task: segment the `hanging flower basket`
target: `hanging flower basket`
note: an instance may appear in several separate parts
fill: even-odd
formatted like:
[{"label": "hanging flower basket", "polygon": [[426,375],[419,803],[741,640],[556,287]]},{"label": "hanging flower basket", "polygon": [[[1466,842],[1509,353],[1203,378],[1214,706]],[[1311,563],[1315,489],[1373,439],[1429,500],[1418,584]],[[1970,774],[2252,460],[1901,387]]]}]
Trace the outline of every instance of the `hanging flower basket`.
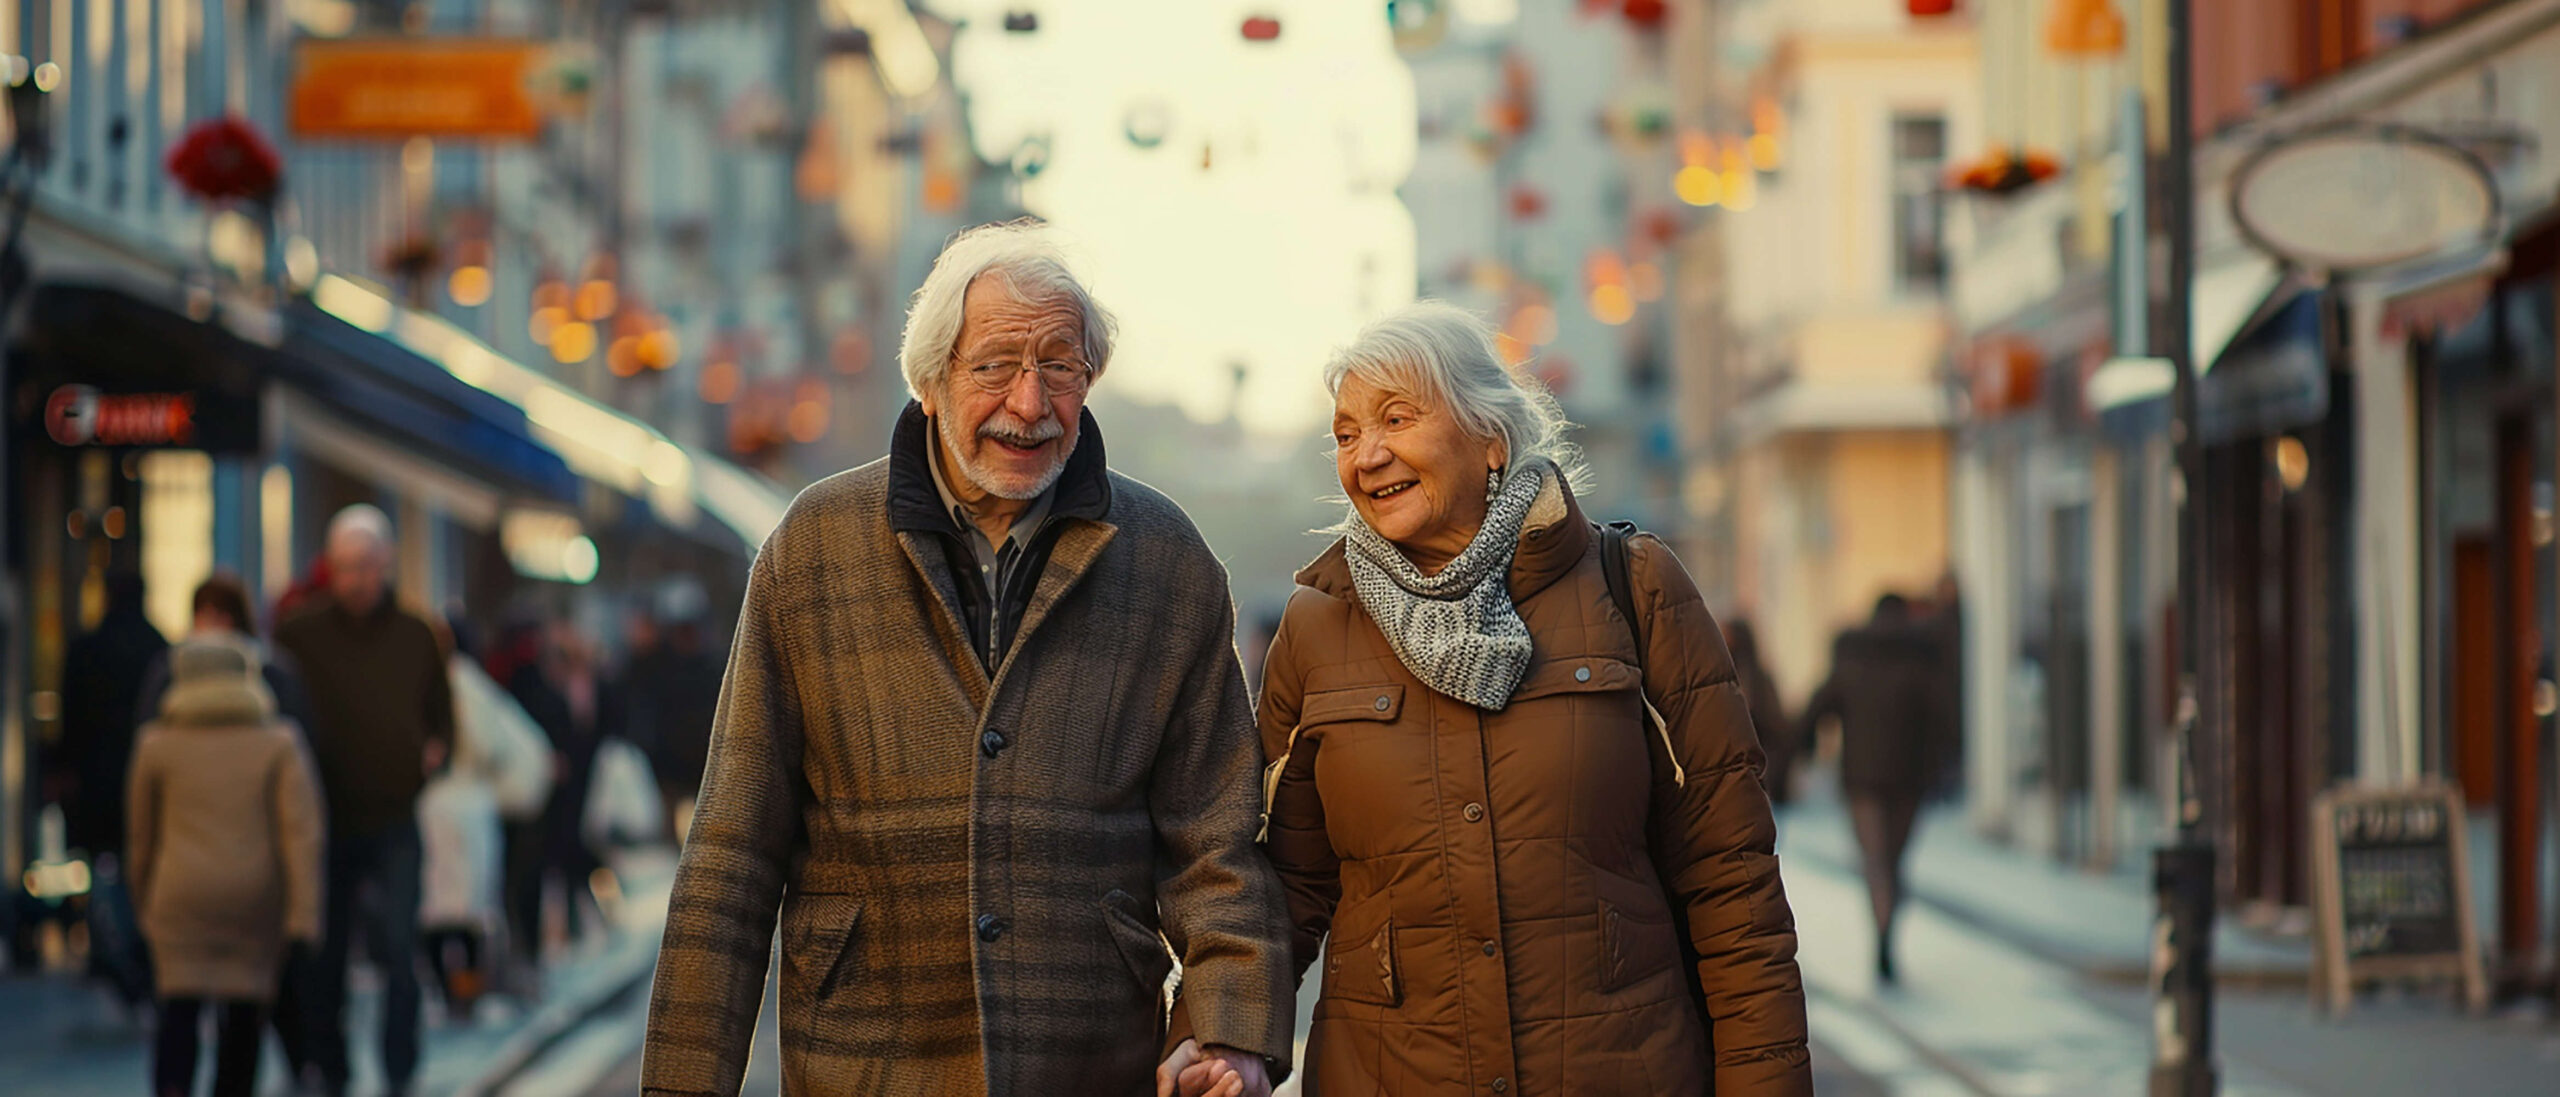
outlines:
[{"label": "hanging flower basket", "polygon": [[282,184],[283,165],[273,146],[246,121],[231,115],[201,122],[182,135],[169,151],[164,167],[185,192],[205,203],[264,202],[271,200]]},{"label": "hanging flower basket", "polygon": [[2018,148],[1995,149],[1981,159],[1958,167],[1951,173],[1950,184],[1956,188],[1985,194],[2004,195],[2025,189],[2059,175],[2060,165],[2058,158],[2047,152]]}]

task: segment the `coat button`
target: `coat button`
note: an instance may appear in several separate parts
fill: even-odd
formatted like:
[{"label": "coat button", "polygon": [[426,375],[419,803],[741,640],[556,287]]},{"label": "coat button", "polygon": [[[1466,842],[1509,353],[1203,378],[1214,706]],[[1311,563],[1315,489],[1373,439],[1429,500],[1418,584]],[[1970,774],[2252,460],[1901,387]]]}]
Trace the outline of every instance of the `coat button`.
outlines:
[{"label": "coat button", "polygon": [[982,751],[987,758],[995,759],[1008,744],[1006,737],[1000,731],[990,728],[982,734],[981,743]]},{"label": "coat button", "polygon": [[1481,948],[1483,953],[1488,956],[1492,956],[1496,954],[1497,950],[1496,942],[1489,940],[1482,942]]},{"label": "coat button", "polygon": [[1574,675],[1577,682],[1589,682],[1592,676],[1591,669],[1587,666],[1577,668]]},{"label": "coat button", "polygon": [[1382,713],[1388,711],[1391,707],[1392,702],[1389,696],[1381,695],[1375,701],[1373,705],[1374,710]]},{"label": "coat button", "polygon": [[1484,809],[1481,804],[1472,802],[1465,805],[1462,810],[1463,817],[1470,823],[1481,821],[1484,815]]},{"label": "coat button", "polygon": [[1509,1087],[1507,1078],[1497,1078],[1491,1084],[1491,1089],[1496,1093],[1506,1093]]},{"label": "coat button", "polygon": [[1004,933],[1008,927],[1004,919],[992,914],[983,914],[976,921],[976,928],[978,936],[983,942],[992,943],[997,941]]}]

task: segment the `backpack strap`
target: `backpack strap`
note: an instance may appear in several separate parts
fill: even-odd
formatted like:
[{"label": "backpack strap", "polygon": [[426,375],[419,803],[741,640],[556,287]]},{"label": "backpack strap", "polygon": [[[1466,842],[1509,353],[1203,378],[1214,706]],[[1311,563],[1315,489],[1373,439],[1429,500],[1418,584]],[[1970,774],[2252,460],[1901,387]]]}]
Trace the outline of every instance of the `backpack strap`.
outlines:
[{"label": "backpack strap", "polygon": [[1636,610],[1629,577],[1630,552],[1629,541],[1639,531],[1633,522],[1619,520],[1602,525],[1598,531],[1602,541],[1601,561],[1604,579],[1612,602],[1634,630],[1640,668],[1645,650],[1644,623]]},{"label": "backpack strap", "polygon": [[[1644,670],[1649,621],[1637,608],[1630,581],[1631,539],[1642,531],[1632,522],[1621,520],[1601,525],[1598,530],[1602,545],[1601,561],[1604,580],[1613,603],[1629,625],[1633,636],[1640,678]],[[1643,699],[1647,722],[1663,743],[1663,760],[1668,764],[1670,782],[1676,787],[1685,787],[1685,773],[1678,760],[1666,725],[1647,694]]]},{"label": "backpack strap", "polygon": [[[1630,540],[1641,531],[1631,522],[1620,520],[1600,526],[1602,573],[1611,598],[1633,633],[1640,679],[1644,668],[1649,620],[1637,610],[1630,580]],[[1695,977],[1703,958],[1695,944],[1688,910],[1676,900],[1669,903],[1684,975],[1683,984],[1701,1023],[1709,1031],[1711,1044],[1713,1023],[1703,987]],[[1685,788],[1685,776],[1667,728],[1649,693],[1639,686],[1646,721],[1661,740],[1661,761],[1668,766],[1670,783],[1676,788]],[[1656,871],[1664,880],[1670,879],[1657,862]],[[1658,765],[1655,776],[1662,776]]]}]

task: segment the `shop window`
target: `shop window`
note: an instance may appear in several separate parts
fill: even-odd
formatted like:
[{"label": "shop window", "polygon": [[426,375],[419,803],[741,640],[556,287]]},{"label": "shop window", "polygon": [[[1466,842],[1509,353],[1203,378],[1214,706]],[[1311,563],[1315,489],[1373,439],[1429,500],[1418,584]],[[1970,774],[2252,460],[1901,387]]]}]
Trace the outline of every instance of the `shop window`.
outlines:
[{"label": "shop window", "polygon": [[214,556],[213,460],[197,451],[167,450],[142,453],[139,462],[141,567],[145,584],[147,616],[166,637],[182,637],[191,631],[193,590],[212,572]]},{"label": "shop window", "polygon": [[1935,293],[1942,287],[1946,272],[1944,217],[1940,181],[1946,169],[1947,134],[1945,118],[1936,114],[1897,114],[1891,121],[1892,208],[1895,286],[1904,293]]}]

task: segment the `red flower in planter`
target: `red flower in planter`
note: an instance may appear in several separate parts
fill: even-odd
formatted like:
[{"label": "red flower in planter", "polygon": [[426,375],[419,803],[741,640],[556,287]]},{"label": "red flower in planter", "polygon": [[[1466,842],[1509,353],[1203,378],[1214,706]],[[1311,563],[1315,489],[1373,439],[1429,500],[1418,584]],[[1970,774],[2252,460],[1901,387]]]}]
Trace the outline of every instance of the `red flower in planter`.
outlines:
[{"label": "red flower in planter", "polygon": [[170,149],[165,168],[185,191],[204,202],[264,200],[272,196],[282,181],[283,169],[280,157],[266,139],[241,118],[229,116],[201,122],[186,132]]}]

